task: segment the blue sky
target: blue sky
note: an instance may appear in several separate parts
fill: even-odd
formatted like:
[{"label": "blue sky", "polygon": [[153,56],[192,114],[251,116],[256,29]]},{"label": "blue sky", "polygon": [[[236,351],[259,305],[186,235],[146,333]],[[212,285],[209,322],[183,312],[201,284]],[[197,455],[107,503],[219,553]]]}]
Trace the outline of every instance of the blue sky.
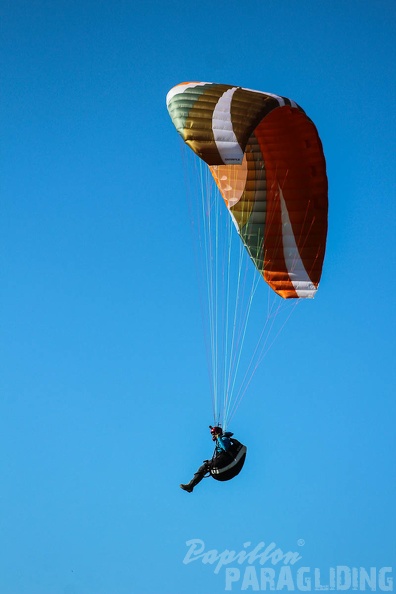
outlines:
[{"label": "blue sky", "polygon": [[[1,1],[2,36],[1,129],[1,374],[1,594],[201,594],[226,592],[226,567],[215,573],[214,566],[201,560],[183,564],[189,539],[201,539],[207,549],[242,551],[245,542],[273,544],[303,557],[291,569],[294,580],[301,566],[329,571],[329,567],[393,567],[395,556],[395,324],[394,303],[395,233],[395,4],[390,1],[219,2],[43,1]],[[329,179],[329,233],[323,277],[316,300],[299,307],[258,371],[231,427],[250,450],[243,474],[225,485],[208,479],[190,496],[178,487],[212,451],[207,426],[212,419],[194,254],[179,139],[165,108],[165,95],[172,86],[186,80],[204,80],[238,85],[293,97],[316,123],[324,145]],[[232,591],[254,591],[252,583],[242,581],[246,564],[240,569],[241,579],[232,583]]]}]

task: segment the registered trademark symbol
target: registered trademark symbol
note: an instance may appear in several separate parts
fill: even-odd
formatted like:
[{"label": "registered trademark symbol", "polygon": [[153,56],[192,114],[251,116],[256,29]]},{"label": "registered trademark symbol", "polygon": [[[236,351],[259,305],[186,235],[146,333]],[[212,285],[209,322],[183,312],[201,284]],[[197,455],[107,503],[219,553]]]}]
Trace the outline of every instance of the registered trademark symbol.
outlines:
[{"label": "registered trademark symbol", "polygon": [[299,539],[297,542],[298,546],[302,547],[303,546],[305,545],[305,540],[303,539]]}]

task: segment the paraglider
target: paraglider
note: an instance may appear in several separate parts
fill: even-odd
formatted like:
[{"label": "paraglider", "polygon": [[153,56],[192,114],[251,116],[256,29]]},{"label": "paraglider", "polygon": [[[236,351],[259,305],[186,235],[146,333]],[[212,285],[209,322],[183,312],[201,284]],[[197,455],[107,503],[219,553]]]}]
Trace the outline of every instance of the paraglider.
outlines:
[{"label": "paraglider", "polygon": [[[187,146],[207,165],[244,247],[260,276],[281,300],[300,300],[314,298],[321,278],[326,244],[328,208],[326,164],[321,141],[314,123],[297,103],[285,97],[236,86],[203,82],[187,82],[177,85],[169,91],[166,101],[168,110],[173,123]],[[236,404],[233,409],[231,403],[236,383],[231,373],[238,373],[241,355],[235,351],[242,348],[255,287],[248,299],[248,312],[242,315],[243,326],[239,332],[235,330],[237,316],[225,311],[234,301],[236,313],[241,309],[239,293],[234,300],[230,295],[231,283],[227,273],[220,271],[220,281],[213,280],[220,267],[216,258],[230,261],[230,270],[233,266],[230,249],[226,258],[221,255],[218,246],[221,227],[216,219],[216,225],[209,225],[208,237],[214,228],[216,237],[208,252],[207,271],[209,300],[218,300],[208,307],[211,336],[214,422],[222,425],[224,430],[246,390],[252,376],[266,351],[254,350],[255,362],[250,362],[236,397]],[[209,218],[216,209],[212,202],[206,206],[203,218]],[[243,281],[239,271],[236,285],[239,292]],[[200,480],[205,473],[203,465],[195,475]],[[217,335],[225,324],[224,339]],[[219,297],[221,286],[225,286],[224,297]],[[274,317],[270,311],[267,320]]]},{"label": "paraglider", "polygon": [[180,487],[187,492],[191,493],[196,485],[206,476],[210,476],[219,481],[226,481],[235,477],[241,470],[245,461],[247,448],[233,437],[233,433],[228,431],[224,432],[221,427],[217,426],[214,427],[210,426],[212,440],[216,442],[214,452],[211,460],[205,460],[196,472],[188,484],[181,484]]}]

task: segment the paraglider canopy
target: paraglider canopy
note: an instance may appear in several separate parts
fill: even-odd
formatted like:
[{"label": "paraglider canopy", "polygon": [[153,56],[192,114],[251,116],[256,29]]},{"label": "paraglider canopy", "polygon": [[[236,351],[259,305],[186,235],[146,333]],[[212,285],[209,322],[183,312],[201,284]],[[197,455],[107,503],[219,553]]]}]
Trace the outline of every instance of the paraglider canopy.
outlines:
[{"label": "paraglider canopy", "polygon": [[312,298],[318,289],[324,257],[327,231],[327,181],[325,160],[321,142],[315,126],[298,104],[288,98],[235,86],[202,82],[191,82],[178,84],[167,94],[167,107],[175,127],[186,143],[209,167],[244,244],[255,265],[271,288],[283,298]]}]

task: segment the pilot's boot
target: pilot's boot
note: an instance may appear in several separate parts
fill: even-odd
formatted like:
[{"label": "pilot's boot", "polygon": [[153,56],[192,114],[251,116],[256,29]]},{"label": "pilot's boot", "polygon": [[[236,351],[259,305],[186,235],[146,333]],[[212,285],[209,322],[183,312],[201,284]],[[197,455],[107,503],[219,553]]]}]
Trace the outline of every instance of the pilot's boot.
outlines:
[{"label": "pilot's boot", "polygon": [[195,485],[193,485],[193,481],[191,481],[187,484],[180,484],[180,488],[190,493],[192,492]]},{"label": "pilot's boot", "polygon": [[180,488],[190,493],[192,492],[194,487],[203,479],[206,473],[209,469],[205,460],[205,462],[198,470],[194,475],[193,479],[187,484],[180,484]]}]

